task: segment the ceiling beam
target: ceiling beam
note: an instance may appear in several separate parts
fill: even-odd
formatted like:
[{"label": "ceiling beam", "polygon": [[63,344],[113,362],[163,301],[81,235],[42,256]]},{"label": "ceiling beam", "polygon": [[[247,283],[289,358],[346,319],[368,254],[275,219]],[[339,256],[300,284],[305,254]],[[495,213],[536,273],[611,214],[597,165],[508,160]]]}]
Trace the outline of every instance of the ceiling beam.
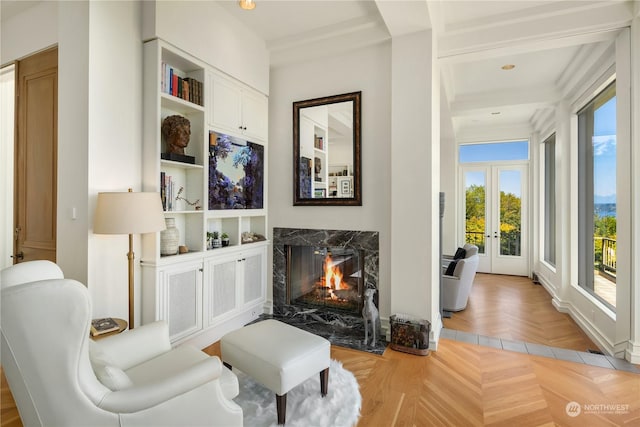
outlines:
[{"label": "ceiling beam", "polygon": [[629,24],[633,15],[633,7],[631,2],[610,1],[612,2],[559,2],[550,4],[542,8],[525,9],[515,13],[504,14],[447,27],[447,31],[438,38],[439,57],[443,59],[490,50],[496,51],[514,48],[531,50],[532,46],[538,45],[542,49],[545,41],[556,47],[561,46],[563,42],[577,44],[581,40],[572,38],[577,36],[601,38],[600,32],[608,33],[613,28],[622,28]]},{"label": "ceiling beam", "polygon": [[382,17],[391,37],[395,37],[431,29],[431,21],[429,13],[429,8],[426,0],[375,0],[376,5],[380,14]]},{"label": "ceiling beam", "polygon": [[457,96],[450,104],[451,116],[466,116],[478,113],[488,113],[497,111],[501,109],[525,106],[535,107],[533,109],[546,107],[555,103],[559,100],[561,95],[557,90],[545,86],[543,87],[534,87],[496,91],[476,93],[472,95]]}]

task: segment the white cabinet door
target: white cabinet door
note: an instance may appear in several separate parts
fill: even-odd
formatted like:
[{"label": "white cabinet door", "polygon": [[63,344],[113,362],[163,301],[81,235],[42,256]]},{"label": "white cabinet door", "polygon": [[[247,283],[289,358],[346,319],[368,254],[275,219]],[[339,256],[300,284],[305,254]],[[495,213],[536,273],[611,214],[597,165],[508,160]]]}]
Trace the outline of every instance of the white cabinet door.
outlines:
[{"label": "white cabinet door", "polygon": [[268,132],[268,98],[258,92],[217,74],[209,73],[209,80],[208,105],[211,106],[208,113],[208,121],[210,126],[216,130],[229,133],[231,135],[245,138],[251,141],[262,142],[266,141]]},{"label": "white cabinet door", "polygon": [[226,314],[231,313],[235,310],[238,304],[237,290],[238,270],[238,259],[234,256],[231,257],[217,258],[206,261],[206,285],[207,325],[214,324],[217,319]]},{"label": "white cabinet door", "polygon": [[211,88],[209,103],[211,107],[209,111],[209,124],[217,130],[225,131],[234,134],[241,134],[243,129],[242,118],[242,91],[240,87],[233,82],[229,80],[219,76],[211,74],[209,87]]},{"label": "white cabinet door", "polygon": [[176,341],[202,330],[202,262],[183,263],[177,265],[164,267],[159,272],[159,290],[157,303],[159,314],[158,318],[168,322],[170,338],[172,342]]},{"label": "white cabinet door", "polygon": [[242,272],[243,294],[243,303],[246,304],[252,303],[260,300],[264,301],[266,286],[266,248],[261,249],[248,252],[243,256],[241,264]]},{"label": "white cabinet door", "polygon": [[266,141],[268,137],[268,104],[267,97],[259,93],[246,89],[243,90],[242,107],[243,134],[250,140]]},{"label": "white cabinet door", "polygon": [[207,326],[212,326],[230,317],[239,312],[248,305],[264,301],[266,293],[266,247],[258,247],[258,248],[236,252],[227,256],[213,258],[207,261],[205,268],[206,274],[205,293]]}]

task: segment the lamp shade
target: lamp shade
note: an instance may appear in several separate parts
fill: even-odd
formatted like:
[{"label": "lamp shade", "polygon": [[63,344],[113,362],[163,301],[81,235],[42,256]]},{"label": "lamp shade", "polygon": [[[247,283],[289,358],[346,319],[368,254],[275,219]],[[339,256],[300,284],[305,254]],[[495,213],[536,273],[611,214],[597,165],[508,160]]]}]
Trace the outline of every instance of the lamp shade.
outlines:
[{"label": "lamp shade", "polygon": [[94,234],[140,234],[160,231],[165,229],[165,223],[160,194],[156,192],[100,192],[98,196],[97,205],[94,218]]}]

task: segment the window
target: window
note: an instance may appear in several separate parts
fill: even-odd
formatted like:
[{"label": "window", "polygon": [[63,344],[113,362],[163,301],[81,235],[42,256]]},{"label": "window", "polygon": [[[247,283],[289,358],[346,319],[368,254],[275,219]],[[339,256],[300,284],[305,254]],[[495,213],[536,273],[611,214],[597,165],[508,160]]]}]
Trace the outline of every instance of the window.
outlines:
[{"label": "window", "polygon": [[578,284],[610,308],[615,311],[616,297],[616,191],[616,89],[614,81],[578,113],[578,228]]},{"label": "window", "polygon": [[485,162],[502,161],[525,160],[529,160],[529,150],[528,141],[514,141],[510,142],[488,143],[459,145],[459,163]]},{"label": "window", "polygon": [[553,134],[544,141],[544,261],[555,267],[556,259],[556,222],[555,173],[555,134]]}]

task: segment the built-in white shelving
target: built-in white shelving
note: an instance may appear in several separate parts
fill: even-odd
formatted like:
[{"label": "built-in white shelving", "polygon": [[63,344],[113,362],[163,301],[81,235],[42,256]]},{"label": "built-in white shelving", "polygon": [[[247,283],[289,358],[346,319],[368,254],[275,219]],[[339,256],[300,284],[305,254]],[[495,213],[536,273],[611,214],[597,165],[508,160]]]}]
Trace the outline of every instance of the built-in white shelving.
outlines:
[{"label": "built-in white shelving", "polygon": [[[210,135],[223,133],[264,146],[263,177],[267,175],[266,149],[267,141],[267,97],[183,51],[157,38],[144,43],[144,105],[143,190],[163,192],[162,176],[168,182],[169,176],[173,187],[171,195],[165,194],[165,218],[174,218],[183,252],[167,256],[160,255],[160,232],[142,235],[142,323],[163,319],[168,321],[172,343],[191,341],[204,346],[220,338],[221,334],[259,316],[266,298],[266,265],[268,240],[243,244],[243,233],[255,233],[267,237],[266,192],[263,196],[263,209],[209,210]],[[160,159],[166,149],[161,132],[162,120],[171,115],[180,115],[189,119],[192,133],[184,154],[193,158],[193,163]],[[193,95],[192,101],[166,93],[165,83],[168,67],[182,79],[195,79],[192,89],[199,84],[201,93]],[[207,232],[226,233],[229,237],[229,246],[211,249],[207,239]],[[226,277],[223,268],[229,269],[232,261],[238,265],[234,270],[235,278],[222,284],[216,282]],[[234,292],[233,301],[221,301],[231,288]],[[217,314],[223,306],[225,313]],[[247,258],[252,260],[244,268]],[[175,200],[181,188],[180,198]]]}]

